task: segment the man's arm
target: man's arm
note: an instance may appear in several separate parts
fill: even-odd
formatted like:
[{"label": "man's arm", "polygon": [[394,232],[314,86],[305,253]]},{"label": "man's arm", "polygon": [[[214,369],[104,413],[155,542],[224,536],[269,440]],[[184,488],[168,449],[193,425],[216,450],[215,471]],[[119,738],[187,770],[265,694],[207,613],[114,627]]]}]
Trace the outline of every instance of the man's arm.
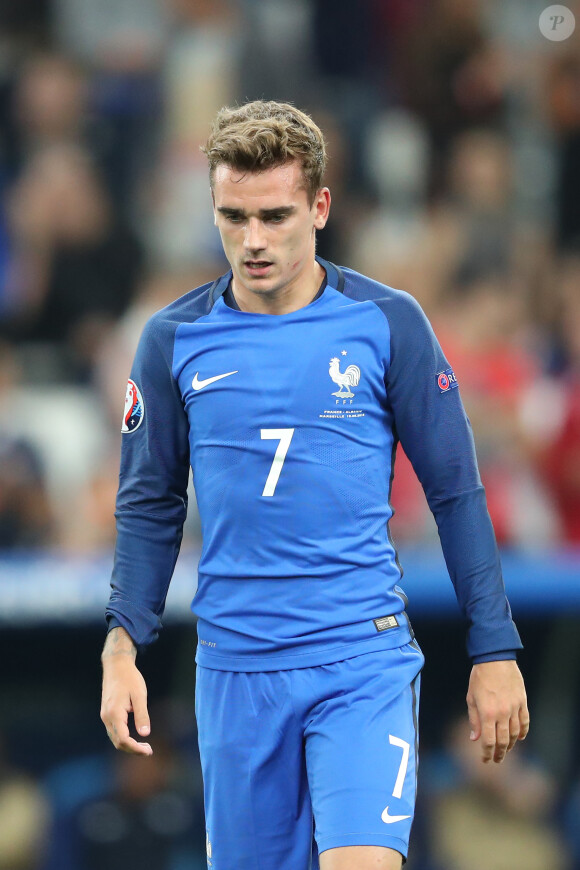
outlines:
[{"label": "man's arm", "polygon": [[142,411],[138,424],[122,434],[120,478],[116,504],[117,538],[111,584],[112,589],[106,612],[109,628],[122,625],[140,650],[158,637],[167,593],[181,544],[183,524],[186,516],[189,469],[188,422],[178,385],[173,375],[172,367],[175,326],[155,314],[145,327],[132,368],[128,394],[139,396]]},{"label": "man's arm", "polygon": [[[189,466],[188,424],[178,387],[172,372],[173,334],[153,317],[143,333],[132,369],[127,401],[131,425],[125,425],[122,444],[120,482],[117,498],[117,541],[111,583],[111,593],[106,612],[109,629],[102,656],[103,670],[103,695],[101,716],[114,747],[124,751],[151,755],[151,745],[133,739],[129,733],[129,713],[133,714],[138,735],[148,736],[150,730],[145,682],[135,663],[137,650],[153,642],[159,633],[166,596],[181,543],[183,523],[186,515]],[[130,401],[136,398],[139,404],[131,406]]]},{"label": "man's arm", "polygon": [[129,731],[129,713],[133,714],[135,726],[138,733],[146,738],[150,732],[150,724],[147,706],[147,691],[144,679],[135,663],[137,650],[130,636],[123,627],[114,627],[107,636],[102,654],[103,676],[102,699],[100,715],[111,741],[116,748],[126,752],[151,756],[153,751],[149,743],[140,742],[131,737]]},{"label": "man's arm", "polygon": [[473,663],[467,699],[473,741],[482,739],[482,760],[501,761],[516,742],[527,734],[529,718],[523,681],[515,660],[517,650],[521,645],[505,593],[498,550],[478,470],[471,430],[449,365],[425,316],[416,302],[405,293],[389,302],[386,312],[391,328],[391,357],[387,380],[388,398],[393,409],[397,434],[422,485],[437,524],[443,552],[460,608],[468,624],[467,648]]}]

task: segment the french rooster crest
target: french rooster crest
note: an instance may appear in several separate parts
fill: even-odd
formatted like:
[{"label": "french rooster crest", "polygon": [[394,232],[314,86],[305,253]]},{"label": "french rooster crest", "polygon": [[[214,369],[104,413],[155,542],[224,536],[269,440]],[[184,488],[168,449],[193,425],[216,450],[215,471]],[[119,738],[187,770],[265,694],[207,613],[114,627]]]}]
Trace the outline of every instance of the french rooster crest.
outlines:
[{"label": "french rooster crest", "polygon": [[340,366],[339,359],[335,357],[330,360],[329,375],[334,382],[339,385],[339,390],[331,394],[339,398],[350,398],[355,395],[350,389],[351,386],[358,386],[360,379],[361,372],[358,366],[353,364],[348,365],[344,373],[340,373]]}]

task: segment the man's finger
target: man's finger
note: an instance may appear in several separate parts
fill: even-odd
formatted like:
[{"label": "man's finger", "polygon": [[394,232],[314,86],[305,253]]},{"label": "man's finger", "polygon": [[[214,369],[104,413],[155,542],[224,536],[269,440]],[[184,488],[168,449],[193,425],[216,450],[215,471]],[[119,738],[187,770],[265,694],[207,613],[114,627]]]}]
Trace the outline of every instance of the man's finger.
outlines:
[{"label": "man's finger", "polygon": [[528,733],[530,725],[530,718],[528,710],[527,705],[524,705],[519,712],[519,723],[520,727],[518,739],[520,740],[524,740]]},{"label": "man's finger", "polygon": [[148,756],[153,754],[152,747],[148,743],[137,741],[130,736],[129,730],[126,722],[120,721],[118,723],[110,722],[106,727],[109,738],[116,749],[129,753],[140,754]]},{"label": "man's finger", "polygon": [[115,748],[120,748],[121,743],[130,737],[127,721],[127,719],[116,719],[110,718],[106,723],[107,734],[108,734]]},{"label": "man's finger", "polygon": [[146,697],[133,699],[133,711],[135,727],[138,733],[144,736],[150,735],[150,720],[147,708]]},{"label": "man's finger", "polygon": [[496,731],[495,722],[489,721],[483,722],[482,733],[482,744],[481,742],[482,760],[485,764],[491,761],[494,756],[496,745]]},{"label": "man's finger", "polygon": [[512,715],[509,721],[509,740],[508,751],[511,751],[520,737],[521,730],[520,725],[520,719],[518,713]]},{"label": "man's finger", "polygon": [[468,697],[467,699],[468,713],[468,717],[471,731],[470,735],[470,739],[474,741],[478,739],[481,735],[481,722],[477,708],[474,702]]},{"label": "man's finger", "polygon": [[494,752],[494,762],[499,763],[504,759],[509,747],[510,739],[509,722],[502,718],[502,721],[497,723],[496,728],[496,744]]},{"label": "man's finger", "polygon": [[153,749],[149,743],[141,742],[134,739],[129,736],[129,737],[120,742],[117,748],[122,751],[131,754],[138,754],[146,756],[151,756],[153,753]]}]

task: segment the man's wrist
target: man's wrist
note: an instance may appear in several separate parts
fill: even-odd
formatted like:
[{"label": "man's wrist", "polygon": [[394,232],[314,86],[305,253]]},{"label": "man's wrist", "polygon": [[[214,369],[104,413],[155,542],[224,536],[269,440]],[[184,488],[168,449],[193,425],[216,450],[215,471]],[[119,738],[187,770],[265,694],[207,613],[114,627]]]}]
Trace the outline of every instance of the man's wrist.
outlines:
[{"label": "man's wrist", "polygon": [[137,653],[137,649],[132,639],[125,629],[119,626],[115,626],[108,633],[101,657],[103,664],[110,659],[129,656],[134,663]]},{"label": "man's wrist", "polygon": [[492,653],[477,655],[472,657],[472,663],[473,665],[496,661],[517,660],[516,650],[505,650]]}]

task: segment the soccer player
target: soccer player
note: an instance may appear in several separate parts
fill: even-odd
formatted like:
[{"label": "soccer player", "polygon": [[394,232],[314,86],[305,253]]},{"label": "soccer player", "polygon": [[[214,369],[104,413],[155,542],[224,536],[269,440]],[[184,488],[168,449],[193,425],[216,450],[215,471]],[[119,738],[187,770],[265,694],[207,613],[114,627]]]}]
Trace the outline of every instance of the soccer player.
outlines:
[{"label": "soccer player", "polygon": [[410,295],[318,258],[315,248],[316,231],[326,226],[331,192],[322,184],[326,158],[323,134],[309,117],[289,104],[259,101],[219,112],[206,147],[215,217],[231,272],[180,297],[151,318],[144,331],[131,372],[123,421],[123,447],[117,508],[118,536],[105,644],[102,718],[117,749],[151,755],[151,745],[131,737],[127,721],[132,712],[138,736],[150,735],[145,683],[135,663],[136,651],[158,637],[166,594],[180,545],[190,462],[204,532],[198,584],[192,607],[198,618],[196,709],[205,797],[208,863],[212,870],[309,870],[399,870],[406,855],[415,799],[417,767],[417,708],[422,657],[405,610],[400,568],[388,528],[395,449],[399,440],[413,464],[437,522],[445,558],[468,629],[467,647],[473,663],[467,698],[472,739],[481,741],[482,760],[499,762],[529,728],[525,692],[515,658],[521,644],[507,604],[496,544],[456,378],[419,306]]}]

